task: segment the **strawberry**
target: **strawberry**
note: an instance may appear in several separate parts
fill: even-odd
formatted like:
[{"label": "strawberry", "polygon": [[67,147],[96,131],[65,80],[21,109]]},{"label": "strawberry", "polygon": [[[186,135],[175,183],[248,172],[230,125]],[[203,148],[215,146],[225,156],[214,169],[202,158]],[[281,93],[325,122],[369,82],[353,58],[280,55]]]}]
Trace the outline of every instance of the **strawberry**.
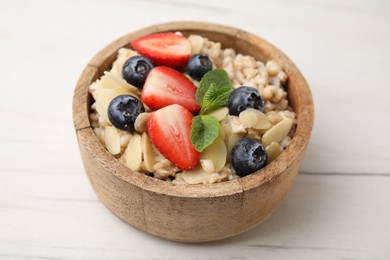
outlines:
[{"label": "strawberry", "polygon": [[197,90],[196,86],[186,77],[184,75],[177,71],[168,67],[160,66],[152,69],[146,79],[142,92],[142,99],[144,103],[153,110],[157,110],[163,107],[174,104],[178,104],[186,108],[192,112],[198,112],[200,108],[196,101],[195,95]]},{"label": "strawberry", "polygon": [[154,34],[138,38],[131,43],[133,48],[137,51],[142,55],[152,60],[155,66],[166,66],[174,68],[179,70],[183,68],[186,64],[190,57],[191,53],[191,45],[188,39],[181,35],[176,34],[172,32],[162,33]]},{"label": "strawberry", "polygon": [[167,106],[154,112],[149,116],[148,123],[148,134],[153,144],[158,150],[164,156],[182,170],[187,170],[191,169],[197,165],[200,159],[200,153],[195,148],[191,141],[190,137],[193,115],[185,108],[174,103],[173,105]]}]

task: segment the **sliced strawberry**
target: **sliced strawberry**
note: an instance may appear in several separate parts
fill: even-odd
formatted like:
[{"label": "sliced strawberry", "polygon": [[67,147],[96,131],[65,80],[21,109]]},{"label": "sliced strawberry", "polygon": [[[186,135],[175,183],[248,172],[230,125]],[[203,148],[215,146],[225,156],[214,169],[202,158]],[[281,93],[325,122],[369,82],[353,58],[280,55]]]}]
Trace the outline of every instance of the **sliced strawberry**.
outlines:
[{"label": "sliced strawberry", "polygon": [[145,104],[153,110],[157,110],[163,107],[174,104],[178,104],[186,108],[192,112],[198,112],[201,107],[197,104],[195,96],[197,88],[189,79],[179,72],[173,69],[163,66],[159,66],[151,70],[146,79],[142,92],[142,99]]},{"label": "sliced strawberry", "polygon": [[196,166],[200,159],[200,154],[193,145],[190,139],[190,135],[193,116],[189,110],[179,105],[175,104],[163,108],[150,114],[148,121],[148,133],[153,144],[160,152],[164,156],[182,170],[189,170]]},{"label": "sliced strawberry", "polygon": [[152,60],[155,66],[166,66],[174,68],[179,70],[183,68],[186,64],[191,54],[191,45],[188,39],[181,35],[176,34],[172,32],[162,33],[154,34],[142,37],[132,41],[132,47],[142,55]]}]

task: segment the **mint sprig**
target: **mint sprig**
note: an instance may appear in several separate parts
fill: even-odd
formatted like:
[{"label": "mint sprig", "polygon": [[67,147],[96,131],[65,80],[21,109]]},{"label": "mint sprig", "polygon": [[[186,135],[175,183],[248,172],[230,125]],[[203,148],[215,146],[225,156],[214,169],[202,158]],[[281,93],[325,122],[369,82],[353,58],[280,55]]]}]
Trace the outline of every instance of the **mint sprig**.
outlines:
[{"label": "mint sprig", "polygon": [[218,69],[207,72],[201,79],[199,88],[197,89],[196,96],[197,103],[201,106],[200,114],[193,119],[191,131],[191,140],[197,151],[202,152],[207,147],[213,143],[218,136],[219,130],[219,121],[214,117],[209,115],[205,115],[206,113],[227,105],[228,100],[233,88],[226,71]]}]

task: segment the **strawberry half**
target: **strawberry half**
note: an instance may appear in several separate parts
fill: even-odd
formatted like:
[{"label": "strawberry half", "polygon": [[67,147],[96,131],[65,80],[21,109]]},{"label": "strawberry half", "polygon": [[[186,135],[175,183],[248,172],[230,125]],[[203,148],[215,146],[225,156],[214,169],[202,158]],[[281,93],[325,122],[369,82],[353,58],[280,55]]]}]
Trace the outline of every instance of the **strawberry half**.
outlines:
[{"label": "strawberry half", "polygon": [[142,55],[152,60],[155,66],[166,66],[174,68],[180,70],[185,66],[191,55],[191,45],[188,39],[181,35],[176,34],[172,32],[168,32],[166,33],[162,33],[154,34],[138,38],[131,43],[133,48]]},{"label": "strawberry half", "polygon": [[198,112],[201,107],[197,104],[195,95],[197,90],[196,86],[186,77],[184,75],[177,71],[168,67],[160,66],[152,69],[146,79],[142,91],[142,99],[144,103],[153,110],[157,110],[163,107],[174,104],[178,104],[186,108],[192,112]]},{"label": "strawberry half", "polygon": [[193,145],[190,139],[190,135],[193,116],[189,110],[179,105],[175,104],[163,108],[150,114],[148,121],[148,134],[153,144],[160,152],[164,156],[182,170],[187,170],[191,169],[197,165],[200,159],[200,154]]}]

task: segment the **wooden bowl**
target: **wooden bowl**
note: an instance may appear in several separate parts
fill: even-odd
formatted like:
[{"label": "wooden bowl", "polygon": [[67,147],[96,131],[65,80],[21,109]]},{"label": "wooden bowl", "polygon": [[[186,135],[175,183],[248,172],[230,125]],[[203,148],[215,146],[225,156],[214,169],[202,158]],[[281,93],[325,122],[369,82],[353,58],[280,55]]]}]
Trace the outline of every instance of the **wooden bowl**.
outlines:
[{"label": "wooden bowl", "polygon": [[[236,235],[253,227],[262,221],[276,209],[290,189],[299,170],[310,135],[313,123],[313,100],[307,83],[298,69],[286,55],[264,40],[252,34],[235,28],[213,24],[197,22],[173,22],[151,26],[123,36],[107,46],[89,62],[78,80],[73,99],[73,113],[74,125],[85,170],[94,189],[101,201],[118,217],[132,226],[156,236],[171,240],[187,242],[198,242],[218,240]],[[99,141],[92,130],[89,120],[91,97],[88,92],[89,85],[109,69],[116,58],[118,49],[122,47],[130,47],[130,42],[140,36],[167,31],[181,31],[184,35],[197,34],[222,43],[223,48],[230,47],[241,53],[249,55],[263,61],[271,59],[283,65],[288,78],[288,99],[297,115],[297,128],[291,143],[285,151],[266,167],[255,173],[240,179],[220,183],[203,185],[175,185],[129,169],[110,154]]]}]

